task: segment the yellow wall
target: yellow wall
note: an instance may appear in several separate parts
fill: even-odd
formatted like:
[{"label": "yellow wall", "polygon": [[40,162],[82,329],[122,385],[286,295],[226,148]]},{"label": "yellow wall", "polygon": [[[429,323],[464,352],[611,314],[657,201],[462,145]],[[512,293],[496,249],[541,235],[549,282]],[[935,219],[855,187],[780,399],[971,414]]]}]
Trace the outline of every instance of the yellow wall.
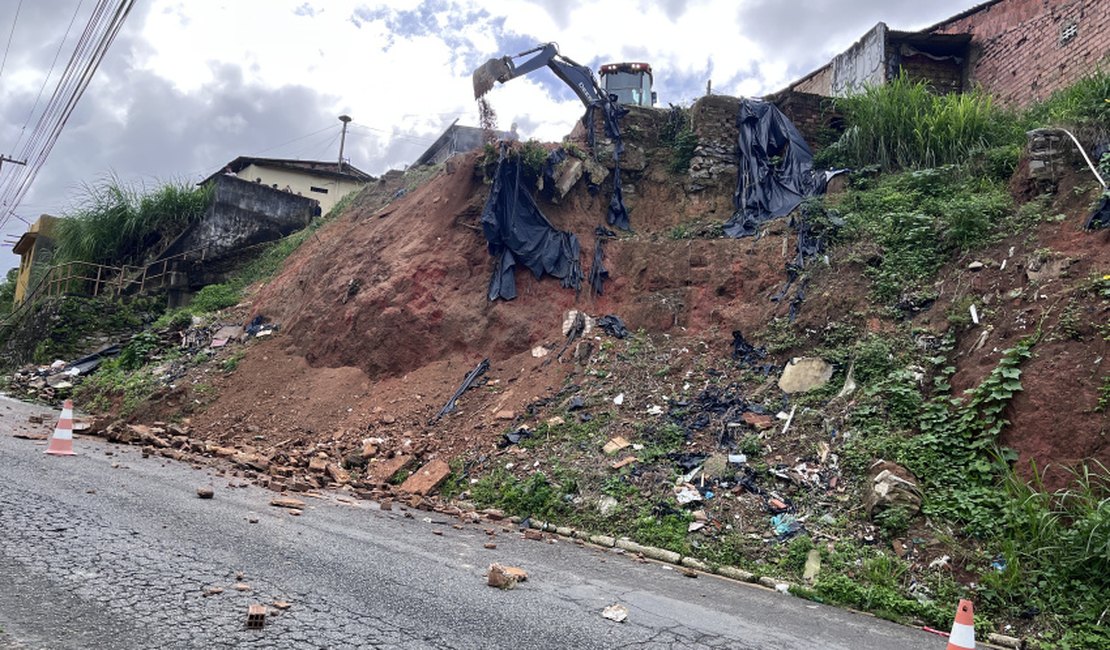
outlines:
[{"label": "yellow wall", "polygon": [[49,237],[56,218],[48,215],[43,215],[32,224],[16,246],[17,251],[21,257],[14,297],[14,305],[22,303],[28,291],[37,252],[39,252],[42,244],[39,238],[45,239]]},{"label": "yellow wall", "polygon": [[[288,186],[293,193],[318,200],[324,215],[345,195],[363,187],[365,183],[314,176],[294,171],[250,164],[236,175],[241,179],[253,182],[261,177],[261,183],[270,186],[276,185],[279,190]],[[327,193],[312,191],[312,187],[326,189]]]}]

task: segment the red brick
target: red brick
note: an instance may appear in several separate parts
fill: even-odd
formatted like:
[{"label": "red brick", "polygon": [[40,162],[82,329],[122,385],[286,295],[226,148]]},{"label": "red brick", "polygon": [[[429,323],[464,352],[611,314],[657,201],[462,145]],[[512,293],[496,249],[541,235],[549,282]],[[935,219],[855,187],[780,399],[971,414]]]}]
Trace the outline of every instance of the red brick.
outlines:
[{"label": "red brick", "polygon": [[426,495],[438,487],[450,474],[451,470],[447,463],[439,458],[428,463],[405,480],[400,489],[404,492],[416,495]]}]

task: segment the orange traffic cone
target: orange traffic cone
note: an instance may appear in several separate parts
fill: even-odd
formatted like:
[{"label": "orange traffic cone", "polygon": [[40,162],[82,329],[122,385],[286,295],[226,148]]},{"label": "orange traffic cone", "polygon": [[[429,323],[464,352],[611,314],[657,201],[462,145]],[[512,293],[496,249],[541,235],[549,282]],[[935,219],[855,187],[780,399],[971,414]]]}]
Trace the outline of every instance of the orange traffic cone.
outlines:
[{"label": "orange traffic cone", "polygon": [[61,414],[53,435],[49,442],[48,446],[44,453],[55,455],[75,455],[73,448],[73,405],[71,400],[65,400]]},{"label": "orange traffic cone", "polygon": [[975,646],[973,615],[973,603],[969,600],[960,599],[946,650],[974,650]]}]

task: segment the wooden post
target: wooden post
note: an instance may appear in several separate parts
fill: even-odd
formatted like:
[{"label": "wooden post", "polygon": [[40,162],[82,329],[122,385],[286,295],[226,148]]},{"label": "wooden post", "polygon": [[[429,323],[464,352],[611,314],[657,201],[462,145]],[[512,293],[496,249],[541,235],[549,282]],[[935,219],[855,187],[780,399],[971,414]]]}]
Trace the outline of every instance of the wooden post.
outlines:
[{"label": "wooden post", "polygon": [[95,297],[98,295],[102,272],[103,266],[97,264],[97,274],[94,286],[93,297]]}]

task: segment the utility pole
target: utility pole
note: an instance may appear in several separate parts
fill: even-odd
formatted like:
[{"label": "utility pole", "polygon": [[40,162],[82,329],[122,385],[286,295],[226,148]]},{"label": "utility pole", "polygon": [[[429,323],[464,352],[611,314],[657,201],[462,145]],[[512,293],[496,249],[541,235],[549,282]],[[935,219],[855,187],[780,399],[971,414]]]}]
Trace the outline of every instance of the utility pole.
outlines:
[{"label": "utility pole", "polygon": [[344,161],[343,154],[345,142],[345,137],[347,130],[347,126],[352,118],[347,115],[340,115],[338,119],[343,123],[342,128],[341,140],[339,149],[338,170],[339,174],[343,172],[343,167]]},{"label": "utility pole", "polygon": [[25,165],[27,161],[20,161],[13,158],[8,157],[0,153],[0,167],[1,169],[4,162],[8,162],[20,165]]}]

